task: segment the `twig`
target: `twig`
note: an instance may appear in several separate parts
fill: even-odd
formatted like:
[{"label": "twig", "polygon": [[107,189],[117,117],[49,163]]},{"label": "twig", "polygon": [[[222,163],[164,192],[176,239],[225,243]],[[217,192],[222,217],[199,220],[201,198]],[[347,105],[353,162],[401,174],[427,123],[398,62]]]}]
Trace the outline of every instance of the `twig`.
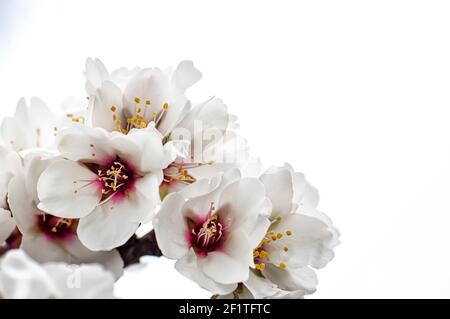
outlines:
[{"label": "twig", "polygon": [[155,234],[153,230],[140,238],[135,235],[128,240],[124,245],[118,248],[118,250],[124,262],[125,267],[134,264],[139,263],[140,257],[145,256],[154,256],[158,257],[162,256],[162,253],[158,246]]}]

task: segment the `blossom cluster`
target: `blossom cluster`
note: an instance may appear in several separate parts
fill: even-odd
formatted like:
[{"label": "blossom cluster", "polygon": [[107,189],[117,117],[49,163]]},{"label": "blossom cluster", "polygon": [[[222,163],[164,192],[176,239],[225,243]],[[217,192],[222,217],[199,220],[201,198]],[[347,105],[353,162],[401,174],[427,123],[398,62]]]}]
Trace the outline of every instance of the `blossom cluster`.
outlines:
[{"label": "blossom cluster", "polygon": [[122,275],[127,264],[123,252],[140,239],[135,234],[140,226],[151,223],[157,246],[164,257],[176,260],[175,269],[217,298],[301,298],[316,291],[317,279],[314,269],[323,268],[334,256],[333,248],[339,243],[339,233],[325,214],[317,210],[318,190],[288,164],[264,169],[260,161],[250,156],[246,140],[240,135],[236,115],[230,114],[222,99],[212,98],[195,104],[185,92],[201,78],[201,74],[191,61],[183,61],[175,68],[122,68],[109,72],[100,60],[88,58],[84,74],[87,100],[65,102],[59,113],[53,113],[40,98],[20,99],[13,116],[4,119],[0,128],[0,257],[0,298],[113,298],[114,284]]}]

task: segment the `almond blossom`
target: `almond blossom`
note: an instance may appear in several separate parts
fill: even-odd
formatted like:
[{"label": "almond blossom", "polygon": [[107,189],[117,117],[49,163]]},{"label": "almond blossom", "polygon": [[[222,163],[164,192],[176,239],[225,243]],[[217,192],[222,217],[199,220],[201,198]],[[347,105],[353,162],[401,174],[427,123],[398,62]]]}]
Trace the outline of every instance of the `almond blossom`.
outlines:
[{"label": "almond blossom", "polygon": [[295,172],[289,164],[284,166],[271,168],[261,175],[260,180],[264,184],[266,193],[272,204],[272,208],[269,217],[270,225],[253,252],[254,262],[251,271],[254,275],[230,296],[238,296],[242,293],[249,293],[256,298],[298,298],[315,291],[317,284],[317,277],[312,268],[322,269],[334,256],[334,248],[339,242],[339,233],[327,216],[316,209],[318,202],[318,191],[306,181],[303,174]]},{"label": "almond blossom", "polygon": [[118,277],[122,274],[123,262],[119,254],[116,250],[104,252],[94,252],[86,248],[79,240],[76,233],[79,220],[57,217],[38,209],[39,201],[37,194],[37,184],[40,174],[53,162],[59,159],[46,158],[39,154],[29,154],[24,160],[24,168],[22,173],[12,177],[8,187],[8,201],[14,221],[22,235],[20,248],[24,250],[29,256],[39,262],[65,262],[73,264],[88,263],[94,262],[103,264],[105,268],[109,269]]},{"label": "almond blossom", "polygon": [[90,250],[110,250],[123,244],[134,234],[140,223],[147,222],[152,218],[156,207],[159,203],[159,186],[163,177],[162,171],[174,158],[170,143],[163,147],[160,134],[152,125],[143,130],[133,130],[127,135],[116,132],[110,133],[101,128],[90,128],[85,126],[64,129],[58,137],[57,145],[63,159],[52,162],[42,173],[38,181],[37,190],[39,200],[38,209],[61,218],[79,219],[77,233],[80,240]]},{"label": "almond blossom", "polygon": [[211,292],[224,294],[235,290],[238,283],[247,280],[249,276],[249,267],[253,265],[253,251],[269,225],[267,218],[260,216],[260,212],[268,205],[263,184],[258,179],[250,178],[241,179],[239,170],[233,169],[209,182],[205,179],[191,185],[180,192],[171,194],[166,197],[154,222],[155,232],[160,249],[166,257],[177,260],[175,267],[181,273]]}]

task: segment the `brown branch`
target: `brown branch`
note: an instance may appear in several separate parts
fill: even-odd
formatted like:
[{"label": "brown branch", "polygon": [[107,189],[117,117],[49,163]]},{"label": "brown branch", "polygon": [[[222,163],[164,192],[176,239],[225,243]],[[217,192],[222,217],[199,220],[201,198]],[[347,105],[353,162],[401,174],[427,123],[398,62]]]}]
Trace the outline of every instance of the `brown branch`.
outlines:
[{"label": "brown branch", "polygon": [[158,257],[162,256],[162,253],[158,246],[155,234],[154,229],[139,239],[135,234],[124,245],[118,248],[118,250],[124,262],[125,267],[134,264],[139,263],[140,257],[145,256],[154,256]]}]

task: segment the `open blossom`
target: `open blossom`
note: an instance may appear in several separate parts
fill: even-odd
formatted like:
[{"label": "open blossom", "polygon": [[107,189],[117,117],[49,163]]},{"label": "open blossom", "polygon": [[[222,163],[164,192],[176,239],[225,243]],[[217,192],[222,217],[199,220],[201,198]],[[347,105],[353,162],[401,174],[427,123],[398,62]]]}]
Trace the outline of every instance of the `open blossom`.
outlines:
[{"label": "open blossom", "polygon": [[24,98],[20,99],[17,105],[15,113],[13,117],[7,117],[2,121],[1,128],[1,136],[5,146],[13,150],[18,152],[30,149],[39,148],[54,148],[55,129],[54,129],[57,118],[42,100],[36,97],[32,97],[28,105]]},{"label": "open blossom", "polygon": [[268,205],[263,185],[259,180],[252,178],[241,179],[239,171],[235,169],[228,171],[225,175],[215,178],[210,182],[202,180],[189,186],[180,192],[168,195],[162,205],[161,209],[154,222],[155,232],[160,249],[166,257],[177,260],[176,269],[189,278],[196,282],[202,287],[216,293],[224,294],[233,291],[239,282],[246,281],[249,277],[249,267],[253,265],[253,250],[267,229],[269,222],[266,218],[259,215],[262,209]]},{"label": "open blossom", "polygon": [[201,74],[190,61],[183,61],[175,69],[137,68],[130,70],[123,68],[110,73],[99,59],[88,59],[86,63],[86,88],[90,101],[91,118],[90,123],[93,127],[101,127],[109,131],[117,131],[126,134],[132,129],[142,129],[152,124],[164,137],[163,142],[175,141],[188,143],[188,150],[179,154],[170,166],[164,170],[164,181],[161,185],[161,197],[170,192],[176,191],[198,180],[240,165],[247,160],[247,145],[245,140],[235,132],[236,119],[228,113],[227,106],[219,99],[212,99],[192,106],[185,93],[187,89],[200,80]]},{"label": "open blossom", "polygon": [[78,219],[73,219],[57,217],[42,211],[38,208],[39,200],[37,193],[37,184],[40,174],[52,163],[59,160],[52,158],[46,159],[39,154],[30,153],[24,159],[24,171],[12,178],[8,187],[8,202],[15,222],[22,235],[20,248],[24,250],[29,256],[39,262],[65,262],[73,264],[88,263],[100,263],[113,272],[117,278],[123,273],[123,262],[119,254],[116,250],[104,252],[94,252],[86,248],[79,240],[76,233],[78,223]]},{"label": "open blossom", "polygon": [[110,74],[99,60],[88,59],[86,66],[86,88],[91,100],[90,107],[92,111],[92,126],[97,127],[102,127],[109,131],[117,130],[126,133],[133,128],[144,128],[152,121],[155,126],[163,135],[167,134],[189,109],[189,104],[184,91],[200,79],[201,74],[190,61],[182,61],[175,70],[163,70],[156,68],[135,69],[134,71],[115,71]]},{"label": "open blossom", "polygon": [[72,265],[64,263],[49,263],[39,264],[28,256],[21,250],[12,250],[0,259],[0,298],[13,299],[77,299],[81,298],[90,299],[97,299],[113,298],[114,286],[114,276],[109,272],[104,270],[100,265],[94,264]]},{"label": "open blossom", "polygon": [[39,97],[31,97],[28,103],[24,98],[20,98],[13,116],[4,118],[0,127],[0,136],[4,146],[9,149],[24,154],[35,149],[51,151],[55,149],[56,145],[55,141],[58,133],[63,127],[85,124],[88,117],[87,110],[78,99],[72,98],[68,98],[64,100],[61,106],[62,114],[56,114],[50,110],[46,104]]},{"label": "open blossom", "polygon": [[92,250],[109,250],[123,244],[134,234],[140,223],[149,221],[153,217],[154,211],[159,202],[159,186],[163,177],[162,171],[173,159],[173,152],[170,144],[162,145],[160,133],[151,125],[144,130],[132,130],[126,135],[116,132],[110,133],[101,128],[90,128],[86,126],[66,128],[59,135],[57,145],[63,159],[53,162],[44,170],[39,179],[37,189],[40,210],[61,218],[78,219],[77,236],[85,246]]},{"label": "open blossom", "polygon": [[318,192],[305,179],[303,174],[295,172],[287,163],[284,167],[273,167],[259,178],[266,188],[266,195],[272,201],[272,211],[269,217],[271,223],[266,233],[253,251],[254,265],[251,269],[254,275],[248,282],[244,282],[241,290],[235,291],[235,295],[244,292],[249,292],[256,298],[297,298],[314,292],[317,284],[317,278],[312,268],[323,268],[334,256],[333,248],[339,243],[339,233],[326,215],[316,210],[318,199]]}]

